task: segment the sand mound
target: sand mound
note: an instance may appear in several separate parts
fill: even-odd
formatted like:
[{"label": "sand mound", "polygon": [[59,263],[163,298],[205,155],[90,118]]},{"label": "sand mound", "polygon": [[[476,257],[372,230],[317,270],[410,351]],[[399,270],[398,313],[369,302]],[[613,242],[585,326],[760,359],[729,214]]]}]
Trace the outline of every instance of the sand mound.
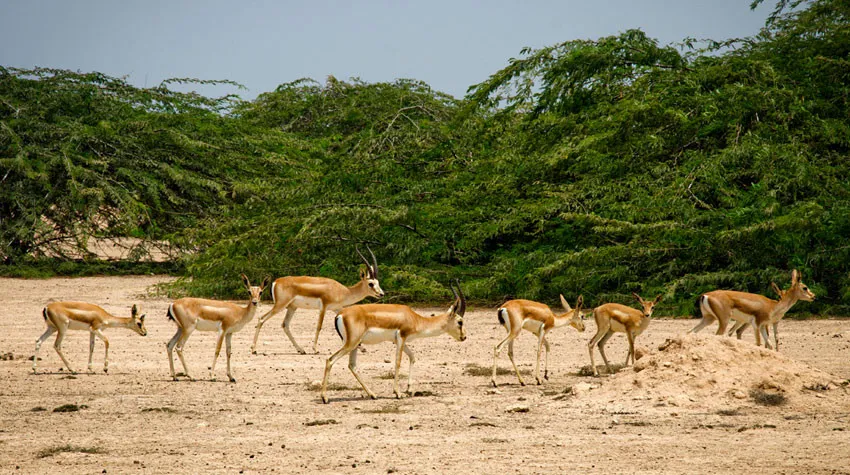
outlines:
[{"label": "sand mound", "polygon": [[702,335],[685,335],[667,341],[638,360],[634,366],[600,382],[600,386],[592,385],[579,392],[580,399],[591,405],[620,405],[624,408],[639,406],[671,406],[713,409],[776,403],[795,408],[810,407],[822,404],[849,404],[848,391],[836,377],[789,358],[782,354],[730,338]]}]

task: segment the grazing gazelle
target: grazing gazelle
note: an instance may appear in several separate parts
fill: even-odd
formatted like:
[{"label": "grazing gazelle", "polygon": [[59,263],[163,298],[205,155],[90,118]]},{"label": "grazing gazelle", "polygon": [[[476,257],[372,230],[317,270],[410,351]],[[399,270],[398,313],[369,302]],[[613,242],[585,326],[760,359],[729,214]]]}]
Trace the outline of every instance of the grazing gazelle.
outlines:
[{"label": "grazing gazelle", "polygon": [[460,342],[466,339],[463,322],[466,306],[466,300],[458,284],[457,291],[452,287],[455,300],[446,312],[430,317],[419,315],[408,306],[396,304],[369,304],[357,305],[345,308],[335,317],[335,327],[343,341],[343,347],[327,359],[320,396],[325,404],[329,401],[326,394],[329,374],[334,363],[343,356],[349,354],[349,369],[365,391],[373,400],[377,397],[365,384],[357,373],[357,347],[361,344],[375,344],[388,341],[396,342],[396,356],[394,370],[394,393],[397,398],[401,398],[398,381],[399,371],[403,352],[408,356],[409,362],[408,384],[407,389],[408,394],[414,394],[412,376],[415,358],[413,353],[407,345],[408,341],[420,338],[437,336],[446,332]]},{"label": "grazing gazelle", "polygon": [[176,345],[176,350],[184,369],[184,373],[189,379],[193,379],[190,375],[183,353],[184,346],[193,331],[214,331],[218,333],[215,353],[210,370],[210,379],[215,381],[215,366],[220,353],[222,342],[226,342],[227,370],[227,376],[231,382],[236,382],[231,371],[231,338],[234,333],[240,330],[253,319],[263,291],[272,278],[266,277],[260,286],[252,286],[246,275],[242,274],[241,278],[251,297],[246,307],[241,306],[233,303],[199,298],[184,298],[174,301],[168,308],[167,317],[175,322],[178,327],[176,334],[167,344],[171,376],[176,381],[173,358],[173,351]]},{"label": "grazing gazelle", "polygon": [[368,296],[380,298],[385,294],[379,285],[377,262],[374,253],[366,246],[372,258],[372,264],[356,249],[358,254],[366,265],[366,270],[361,270],[359,282],[351,287],[347,287],[333,279],[320,277],[300,276],[293,276],[278,278],[273,282],[271,291],[274,307],[258,319],[251,351],[255,355],[260,331],[264,323],[284,309],[287,310],[282,326],[287,336],[299,354],[307,353],[297,344],[290,330],[290,324],[295,312],[298,308],[319,309],[319,317],[312,349],[317,354],[317,344],[326,311],[338,311],[345,307],[356,303]]},{"label": "grazing gazelle", "polygon": [[717,320],[719,324],[716,334],[721,335],[725,333],[729,320],[734,318],[737,322],[732,329],[742,333],[746,324],[752,324],[755,331],[756,345],[761,347],[761,339],[764,338],[765,347],[772,348],[769,341],[768,324],[773,326],[775,348],[778,352],[778,323],[798,300],[811,301],[815,299],[815,294],[802,282],[800,273],[795,268],[791,275],[791,286],[784,291],[774,287],[780,296],[780,300],[776,301],[761,295],[743,292],[724,290],[716,290],[701,295],[697,301],[697,314],[703,318],[690,332],[694,334]]},{"label": "grazing gazelle", "polygon": [[648,326],[655,306],[660,302],[663,295],[659,294],[654,300],[645,300],[636,293],[631,293],[642,306],[641,310],[615,303],[609,303],[596,307],[592,312],[597,325],[597,333],[588,344],[592,370],[595,376],[599,375],[595,364],[594,353],[594,345],[598,347],[609,374],[613,372],[604,352],[604,346],[608,340],[615,332],[626,333],[629,349],[624,366],[628,365],[630,359],[634,364],[634,342],[637,336],[644,332]]},{"label": "grazing gazelle", "polygon": [[567,325],[571,325],[581,333],[585,330],[581,309],[583,304],[583,297],[579,295],[575,308],[571,308],[562,294],[560,299],[566,313],[555,315],[547,305],[529,300],[511,300],[505,303],[497,312],[499,323],[504,326],[508,333],[507,337],[495,346],[491,381],[494,387],[498,386],[496,382],[497,359],[504,345],[508,344],[508,354],[521,386],[525,384],[514,361],[513,348],[514,341],[524,328],[538,337],[537,354],[537,361],[535,371],[535,378],[538,385],[542,383],[539,374],[541,348],[545,345],[546,353],[544,368],[544,379],[548,379],[548,359],[550,346],[546,336],[552,329]]},{"label": "grazing gazelle", "polygon": [[130,329],[145,337],[147,333],[144,323],[145,315],[138,316],[138,308],[134,304],[131,310],[131,317],[117,317],[110,314],[99,306],[83,302],[66,301],[50,303],[44,308],[42,314],[48,329],[36,340],[35,352],[32,367],[33,373],[37,372],[38,353],[41,345],[53,332],[58,332],[55,342],[54,348],[69,371],[76,373],[63,354],[61,346],[67,330],[85,330],[90,332],[88,371],[92,372],[92,361],[96,335],[104,342],[105,348],[104,372],[108,372],[108,359],[109,341],[101,331],[106,328],[125,328]]}]

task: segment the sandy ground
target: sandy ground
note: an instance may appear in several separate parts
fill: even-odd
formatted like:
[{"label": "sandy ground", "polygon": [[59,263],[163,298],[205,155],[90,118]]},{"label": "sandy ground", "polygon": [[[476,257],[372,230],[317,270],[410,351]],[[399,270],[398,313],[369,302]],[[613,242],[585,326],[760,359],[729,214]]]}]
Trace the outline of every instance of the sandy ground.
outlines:
[{"label": "sandy ground", "polygon": [[[359,359],[362,374],[380,399],[367,400],[342,360],[332,370],[331,404],[323,405],[309,383],[321,379],[325,359],[340,343],[328,321],[320,339],[320,355],[296,355],[280,328],[282,315],[264,326],[259,355],[248,354],[254,323],[235,336],[233,362],[237,384],[226,382],[224,354],[217,365],[218,382],[205,380],[214,349],[214,334],[196,332],[187,345],[188,360],[199,382],[170,381],[165,345],[176,329],[165,317],[167,300],[145,298],[147,288],[165,278],[147,276],[40,280],[0,279],[0,355],[11,352],[14,360],[0,360],[0,473],[245,473],[266,472],[401,473],[760,473],[850,473],[850,402],[840,382],[850,378],[850,320],[785,321],[780,325],[783,360],[761,354],[765,365],[793,364],[827,373],[833,384],[827,393],[807,396],[796,390],[787,406],[764,407],[747,398],[672,396],[661,402],[646,395],[647,377],[675,382],[666,361],[658,360],[658,372],[625,370],[614,377],[582,377],[575,373],[588,362],[586,343],[596,330],[592,321],[583,335],[568,327],[556,330],[551,339],[550,380],[543,385],[518,386],[514,375],[499,375],[500,388],[494,392],[487,377],[465,375],[469,363],[490,367],[493,347],[505,334],[497,325],[494,309],[474,308],[467,312],[468,341],[460,343],[445,335],[415,342],[417,389],[429,395],[398,400],[392,398],[392,380],[382,379],[391,368],[392,345],[371,346]],[[32,375],[30,356],[44,326],[40,312],[49,298],[88,300],[125,317],[131,304],[138,301],[147,317],[147,338],[120,329],[106,330],[111,343],[109,375],[102,374],[103,344],[98,342],[95,351],[95,374],[81,373],[70,379],[48,339],[41,351],[40,374]],[[694,320],[656,319],[637,343],[652,349],[690,329]],[[65,353],[78,370],[85,370],[89,335],[75,331],[64,340]],[[293,325],[297,339],[308,349],[317,312],[299,310]],[[535,339],[525,333],[516,343],[516,357],[521,369],[533,369]],[[607,344],[610,359],[621,364],[627,348],[622,334]],[[72,452],[40,457],[40,452],[67,445],[100,449],[101,454]],[[704,371],[712,355],[693,357],[686,372]],[[88,406],[78,412],[56,413],[51,410],[66,403]],[[753,371],[728,358],[722,361],[726,371]],[[642,393],[629,390],[626,378],[642,376]],[[505,350],[498,365],[510,368]],[[804,404],[813,398],[823,398],[823,404]],[[752,331],[746,332],[745,344],[752,342]]]}]

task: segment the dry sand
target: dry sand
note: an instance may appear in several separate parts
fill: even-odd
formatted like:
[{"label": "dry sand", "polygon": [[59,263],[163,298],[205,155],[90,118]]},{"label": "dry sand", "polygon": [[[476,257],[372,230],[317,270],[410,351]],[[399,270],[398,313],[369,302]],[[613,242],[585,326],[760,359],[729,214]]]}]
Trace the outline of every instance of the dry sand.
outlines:
[{"label": "dry sand", "polygon": [[[614,377],[579,377],[576,372],[588,362],[586,343],[596,331],[591,321],[583,335],[570,328],[557,329],[551,337],[550,380],[542,386],[519,386],[512,374],[498,376],[501,386],[493,391],[488,377],[464,374],[468,364],[490,367],[493,347],[504,335],[492,309],[472,308],[466,316],[469,339],[461,344],[446,336],[414,342],[417,389],[431,395],[399,400],[392,399],[392,380],[382,379],[391,369],[392,345],[371,346],[358,358],[362,375],[380,399],[367,400],[342,359],[332,370],[331,404],[323,405],[310,383],[321,378],[325,358],[340,345],[328,318],[320,340],[320,355],[296,355],[280,328],[281,316],[264,326],[258,356],[249,355],[253,323],[234,337],[234,384],[226,382],[224,354],[217,365],[218,383],[205,380],[214,349],[214,334],[196,332],[187,345],[186,356],[199,382],[170,381],[164,343],[174,334],[174,325],[165,318],[167,300],[144,297],[149,286],[166,278],[144,276],[39,280],[0,279],[0,355],[11,353],[14,360],[0,360],[0,472],[5,473],[243,473],[268,472],[399,473],[604,473],[850,473],[850,398],[843,384],[850,376],[850,320],[785,321],[780,325],[781,355],[753,347],[751,330],[740,342],[703,335],[680,338],[696,321],[657,319],[637,341],[651,352]],[[96,343],[94,374],[81,373],[70,379],[52,347],[52,338],[42,346],[39,369],[46,374],[32,375],[30,368],[34,341],[45,328],[39,311],[51,299],[90,300],[119,315],[128,315],[131,304],[138,301],[147,315],[147,338],[119,329],[106,331],[111,343],[109,375],[102,374],[103,344]],[[74,331],[65,339],[64,351],[76,369],[85,370],[89,335]],[[317,312],[299,310],[292,329],[304,348],[309,347]],[[534,339],[526,334],[516,342],[516,359],[522,370],[533,370]],[[787,404],[773,407],[756,404],[748,393],[755,387],[786,396]],[[627,347],[620,334],[605,347],[613,362],[622,363]],[[101,453],[61,453],[40,457],[40,452],[68,445],[100,449]],[[79,412],[53,413],[62,404],[86,405]],[[511,367],[504,350],[498,366]]]}]

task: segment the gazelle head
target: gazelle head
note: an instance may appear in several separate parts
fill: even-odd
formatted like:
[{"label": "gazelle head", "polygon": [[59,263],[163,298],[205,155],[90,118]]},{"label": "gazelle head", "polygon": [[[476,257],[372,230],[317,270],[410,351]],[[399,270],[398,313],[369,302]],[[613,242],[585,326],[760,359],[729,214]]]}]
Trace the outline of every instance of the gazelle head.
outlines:
[{"label": "gazelle head", "polygon": [[133,330],[142,336],[147,336],[147,331],[144,322],[146,315],[138,316],[138,307],[134,304],[131,310],[131,329]]},{"label": "gazelle head", "polygon": [[367,249],[371,256],[372,262],[370,263],[356,247],[356,251],[366,265],[365,271],[361,269],[360,276],[361,280],[366,282],[371,296],[373,297],[380,298],[384,296],[384,291],[381,289],[378,278],[378,268],[375,256],[367,244]]},{"label": "gazelle head", "polygon": [[794,269],[791,276],[791,286],[779,296],[783,298],[788,295],[799,300],[808,301],[812,301],[815,299],[815,295],[801,280],[801,274],[798,270]]},{"label": "gazelle head", "polygon": [[654,300],[645,300],[637,294],[633,292],[632,294],[637,301],[641,304],[644,317],[649,318],[651,317],[655,307],[661,300],[663,294],[659,294]]},{"label": "gazelle head", "polygon": [[251,296],[251,303],[254,305],[258,305],[260,302],[262,293],[271,280],[271,276],[266,276],[262,282],[260,286],[252,286],[248,278],[245,274],[241,274],[241,277],[246,288],[249,292]]},{"label": "gazelle head", "polygon": [[457,291],[450,281],[450,287],[455,297],[455,301],[449,309],[449,317],[446,323],[446,332],[458,341],[465,341],[467,337],[463,325],[463,319],[466,309],[466,299],[456,279]]},{"label": "gazelle head", "polygon": [[583,300],[583,296],[579,296],[576,302],[575,308],[571,308],[570,306],[562,294],[561,293],[560,298],[562,305],[566,312],[563,316],[565,316],[570,313],[572,314],[569,324],[574,327],[578,332],[585,332],[585,326],[583,320],[585,316],[582,312]]}]

